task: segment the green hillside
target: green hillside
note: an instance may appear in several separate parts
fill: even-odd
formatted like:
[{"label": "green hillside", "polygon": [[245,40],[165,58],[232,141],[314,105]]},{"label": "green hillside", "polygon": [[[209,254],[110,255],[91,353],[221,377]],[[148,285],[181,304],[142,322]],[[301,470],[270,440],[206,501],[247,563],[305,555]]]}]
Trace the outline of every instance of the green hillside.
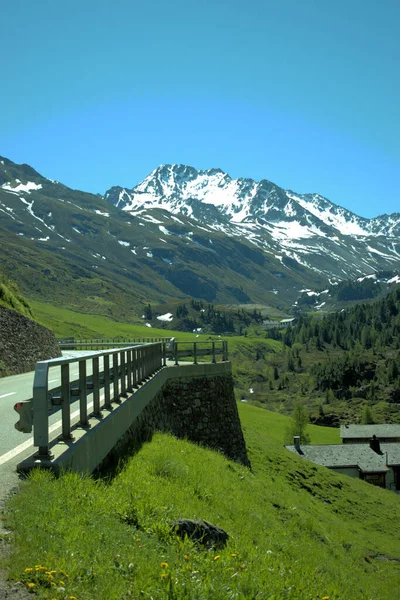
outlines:
[{"label": "green hillside", "polygon": [[[36,472],[22,486],[22,491],[10,501],[7,521],[13,532],[13,552],[10,560],[12,577],[23,582],[41,598],[64,598],[117,600],[132,598],[219,600],[234,599],[371,600],[394,600],[400,585],[400,523],[399,498],[393,493],[347,477],[338,475],[286,452],[279,438],[285,417],[242,404],[240,414],[253,470],[229,461],[220,454],[159,433],[124,465],[123,469],[112,479],[95,481],[87,477],[67,475],[55,480],[48,473]],[[203,518],[225,529],[230,537],[226,549],[203,549],[188,541],[179,541],[171,531],[171,522],[182,517]],[[325,429],[318,428],[323,438]]]},{"label": "green hillside", "polygon": [[30,303],[22,296],[17,285],[11,281],[0,271],[0,307],[3,306],[14,310],[30,318],[34,318]]},{"label": "green hillside", "polygon": [[279,399],[300,395],[323,423],[325,414],[334,413],[338,419],[354,422],[362,418],[379,422],[400,422],[400,288],[382,298],[369,303],[361,303],[342,311],[322,317],[300,316],[296,326],[282,331],[268,331],[269,338],[285,343],[285,351],[276,363],[278,375],[269,387],[269,398],[265,401],[268,408]]},{"label": "green hillside", "polygon": [[[296,400],[300,400],[308,409],[312,422],[337,426],[342,422],[358,422],[365,417],[366,410],[375,422],[400,423],[399,401],[400,379],[400,355],[398,347],[400,339],[400,292],[398,291],[372,304],[359,305],[344,312],[330,315],[323,319],[316,317],[299,317],[298,326],[281,331],[262,331],[251,314],[244,335],[229,335],[229,357],[232,362],[236,397],[249,403],[287,415],[291,414]],[[89,315],[33,301],[32,305],[40,322],[54,330],[59,337],[74,336],[79,339],[97,337],[174,337],[180,340],[204,341],[218,336],[202,332],[197,339],[192,333],[157,327],[157,318],[152,319],[153,327],[145,327],[143,318],[138,324],[128,324],[97,315]],[[241,312],[233,310],[232,314],[234,319],[241,315],[235,323],[235,329],[239,328],[244,318]],[[167,305],[170,311],[176,313],[177,307],[190,306],[189,302],[185,304]],[[187,315],[193,319],[200,312],[193,310]],[[175,320],[162,326],[174,326]],[[373,338],[375,344],[367,346]],[[147,305],[142,305],[143,315]]]}]

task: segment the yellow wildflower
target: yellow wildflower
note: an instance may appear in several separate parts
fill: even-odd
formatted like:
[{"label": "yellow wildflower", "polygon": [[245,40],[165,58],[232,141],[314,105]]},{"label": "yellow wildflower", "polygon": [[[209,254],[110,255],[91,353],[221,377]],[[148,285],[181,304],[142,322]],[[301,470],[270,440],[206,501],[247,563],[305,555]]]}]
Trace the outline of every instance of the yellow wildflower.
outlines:
[{"label": "yellow wildflower", "polygon": [[26,568],[25,567],[24,572],[29,573],[27,572],[32,572],[33,570],[33,568]]},{"label": "yellow wildflower", "polygon": [[35,583],[34,583],[30,582],[32,583],[27,583],[27,587],[30,589],[33,589],[35,587]]},{"label": "yellow wildflower", "polygon": [[65,585],[65,582],[63,581],[58,582],[61,584],[59,585]]},{"label": "yellow wildflower", "polygon": [[162,579],[166,579],[167,578],[167,574],[166,573],[162,573],[161,576]]},{"label": "yellow wildflower", "polygon": [[232,553],[231,555],[232,557],[236,557],[237,555],[237,553]]},{"label": "yellow wildflower", "polygon": [[168,568],[168,563],[164,562],[161,562],[160,565],[160,567],[164,569],[164,568]]},{"label": "yellow wildflower", "polygon": [[220,559],[220,555],[216,555],[213,560],[215,561],[219,559]]}]

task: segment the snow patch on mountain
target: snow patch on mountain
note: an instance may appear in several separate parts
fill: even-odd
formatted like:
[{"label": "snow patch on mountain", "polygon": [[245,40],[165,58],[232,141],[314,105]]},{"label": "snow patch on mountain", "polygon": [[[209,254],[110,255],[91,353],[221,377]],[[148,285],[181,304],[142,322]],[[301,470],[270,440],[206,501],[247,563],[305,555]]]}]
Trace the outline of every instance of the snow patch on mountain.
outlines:
[{"label": "snow patch on mountain", "polygon": [[[362,228],[356,216],[351,213],[333,205],[328,206],[325,204],[327,201],[318,195],[315,195],[311,201],[307,201],[304,197],[298,196],[290,192],[286,192],[289,198],[291,198],[297,202],[300,206],[323,222],[337,229],[342,235],[359,236],[367,236],[370,234],[366,229]],[[322,209],[321,200],[323,201],[325,205]]]},{"label": "snow patch on mountain", "polygon": [[156,318],[161,321],[167,322],[171,322],[173,319],[173,314],[171,313],[165,313],[167,314],[157,316]]},{"label": "snow patch on mountain", "polygon": [[[29,194],[31,193],[31,191],[42,189],[42,185],[41,184],[37,184],[33,182],[28,182],[25,184],[20,183],[17,187],[13,187],[8,184],[5,184],[1,185],[2,189],[8,190],[14,192],[25,192]],[[15,180],[18,181],[20,180]]]},{"label": "snow patch on mountain", "polygon": [[399,283],[400,285],[400,276],[398,275],[395,276],[387,281],[388,284],[397,283]]}]

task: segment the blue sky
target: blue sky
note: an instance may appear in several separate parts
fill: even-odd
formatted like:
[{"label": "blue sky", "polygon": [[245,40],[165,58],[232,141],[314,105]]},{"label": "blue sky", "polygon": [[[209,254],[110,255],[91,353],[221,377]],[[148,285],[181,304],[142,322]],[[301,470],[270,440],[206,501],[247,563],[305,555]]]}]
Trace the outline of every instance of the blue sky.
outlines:
[{"label": "blue sky", "polygon": [[248,0],[158,1],[116,0],[112,3],[101,0],[34,0],[15,0],[2,4],[0,27],[0,153],[16,162],[27,162],[41,173],[75,188],[103,193],[113,185],[134,186],[161,163],[181,163],[204,169],[218,166],[234,177],[265,178],[300,193],[317,192],[364,217],[400,211],[398,176],[400,172],[400,34],[400,2],[396,0]]}]

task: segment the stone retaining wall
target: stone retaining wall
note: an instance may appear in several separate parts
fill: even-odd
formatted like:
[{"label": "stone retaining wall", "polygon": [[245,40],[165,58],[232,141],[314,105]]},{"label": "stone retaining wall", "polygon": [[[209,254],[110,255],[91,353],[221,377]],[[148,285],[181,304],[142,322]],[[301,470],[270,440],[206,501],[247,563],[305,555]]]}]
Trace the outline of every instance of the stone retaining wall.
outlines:
[{"label": "stone retaining wall", "polygon": [[234,394],[232,374],[221,375],[181,377],[168,379],[162,389],[143,410],[103,463],[101,470],[116,462],[118,458],[139,448],[142,443],[151,440],[154,431],[169,432],[179,438],[184,438],[219,451],[232,460],[250,466]]},{"label": "stone retaining wall", "polygon": [[61,355],[60,348],[53,332],[45,327],[11,309],[0,307],[0,376],[16,374],[31,371],[33,370],[37,361],[44,360],[57,357]]}]

